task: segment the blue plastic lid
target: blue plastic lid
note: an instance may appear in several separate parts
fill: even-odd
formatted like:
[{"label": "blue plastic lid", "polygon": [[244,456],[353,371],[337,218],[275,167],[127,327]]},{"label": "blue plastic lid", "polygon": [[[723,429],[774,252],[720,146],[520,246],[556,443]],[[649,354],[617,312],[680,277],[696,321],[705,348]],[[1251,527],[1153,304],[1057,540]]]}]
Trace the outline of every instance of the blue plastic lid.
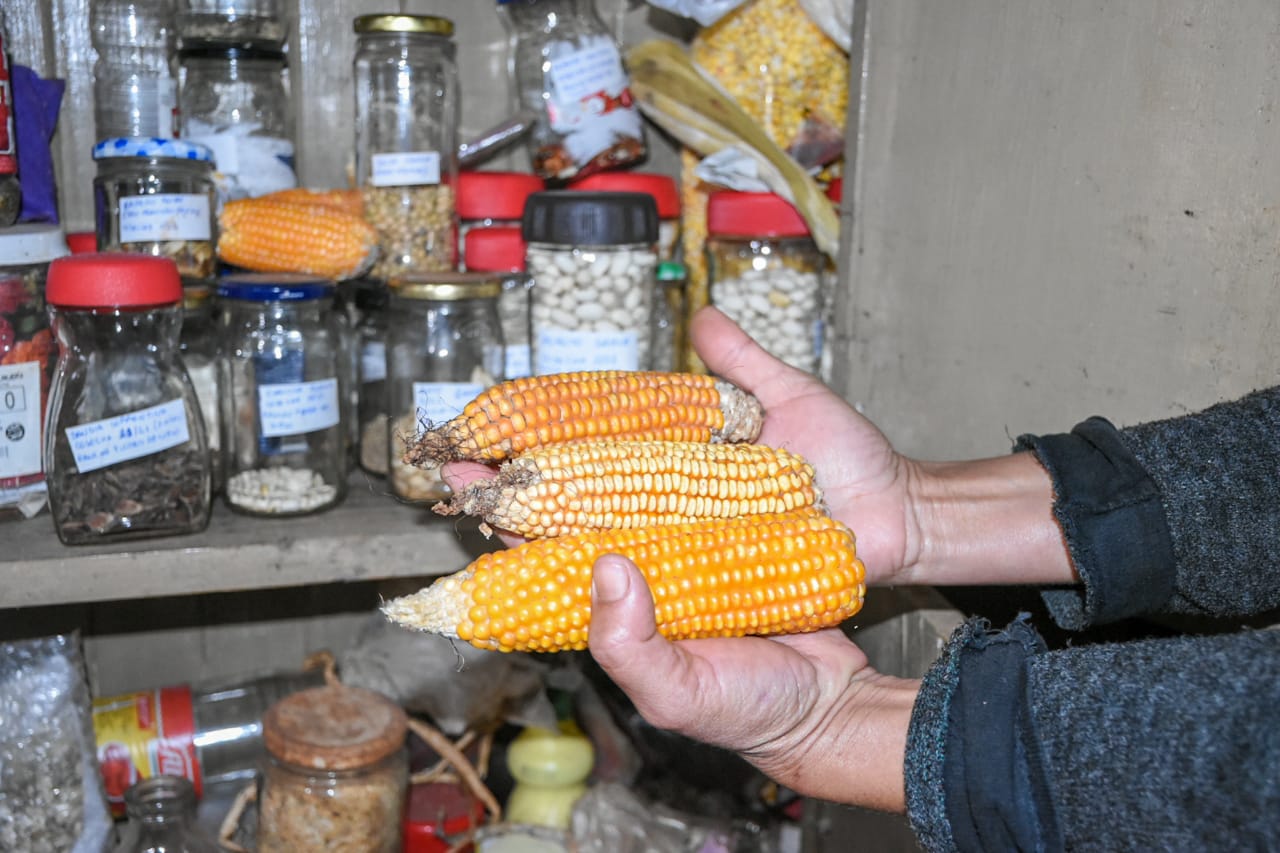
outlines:
[{"label": "blue plastic lid", "polygon": [[334,288],[333,282],[326,278],[302,274],[280,273],[236,273],[222,276],[218,281],[217,297],[249,301],[265,302],[300,301],[322,298],[332,295]]},{"label": "blue plastic lid", "polygon": [[187,140],[150,137],[115,137],[101,140],[93,147],[93,156],[94,160],[122,157],[159,157],[207,162],[213,163],[214,158],[212,150],[205,145]]}]

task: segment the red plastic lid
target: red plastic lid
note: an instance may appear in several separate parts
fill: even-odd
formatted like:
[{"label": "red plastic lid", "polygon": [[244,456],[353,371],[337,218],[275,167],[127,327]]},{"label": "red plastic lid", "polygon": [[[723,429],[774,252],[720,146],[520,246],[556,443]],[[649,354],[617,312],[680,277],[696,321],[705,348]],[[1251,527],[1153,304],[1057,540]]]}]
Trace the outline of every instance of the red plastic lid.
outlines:
[{"label": "red plastic lid", "polygon": [[483,822],[485,811],[482,802],[458,785],[441,782],[418,783],[410,787],[403,820],[403,853],[443,853],[451,848],[449,838],[464,833]]},{"label": "red plastic lid", "polygon": [[464,263],[468,270],[491,272],[522,272],[525,268],[525,252],[526,246],[520,226],[497,226],[470,229],[465,236]]},{"label": "red plastic lid", "polygon": [[85,308],[143,306],[180,303],[182,296],[182,284],[176,263],[172,259],[136,253],[85,253],[56,259],[49,266],[46,288],[46,303],[57,306]]},{"label": "red plastic lid", "polygon": [[80,254],[97,252],[97,240],[96,233],[92,231],[80,231],[66,234],[66,240],[68,247],[73,254]]},{"label": "red plastic lid", "polygon": [[711,194],[708,200],[707,219],[708,235],[777,237],[808,236],[810,232],[807,224],[794,206],[775,193],[722,191]]},{"label": "red plastic lid", "polygon": [[843,184],[843,177],[837,177],[831,181],[826,190],[826,196],[834,203],[838,206],[842,202]]},{"label": "red plastic lid", "polygon": [[521,219],[525,202],[529,195],[544,189],[544,182],[538,176],[526,173],[491,171],[460,171],[456,185],[456,207],[459,218],[465,220],[480,220],[487,219],[517,221]]},{"label": "red plastic lid", "polygon": [[653,196],[656,201],[659,219],[671,219],[679,216],[681,207],[677,182],[669,176],[655,173],[620,171],[605,171],[594,173],[580,180],[572,182],[568,185],[568,189],[593,191],[640,192]]}]

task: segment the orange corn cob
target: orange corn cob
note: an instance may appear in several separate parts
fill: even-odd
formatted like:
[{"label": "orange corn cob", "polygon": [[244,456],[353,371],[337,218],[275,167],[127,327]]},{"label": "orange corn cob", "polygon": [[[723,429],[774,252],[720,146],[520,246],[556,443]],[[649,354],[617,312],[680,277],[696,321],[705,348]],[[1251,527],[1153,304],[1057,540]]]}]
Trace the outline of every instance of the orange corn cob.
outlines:
[{"label": "orange corn cob", "polygon": [[330,189],[326,190],[295,187],[276,191],[262,196],[259,198],[292,203],[319,204],[343,210],[356,216],[363,216],[363,195],[359,189]]},{"label": "orange corn cob", "polygon": [[595,531],[577,535],[529,541],[512,549],[483,554],[462,571],[440,579],[419,592],[385,603],[383,611],[391,620],[411,628],[461,639],[483,649],[545,652],[587,648],[592,567],[597,556],[617,552],[636,562],[654,595],[659,632],[672,639],[803,633],[837,625],[860,609],[865,592],[865,569],[856,555],[854,534],[845,526],[813,507],[790,512],[624,530]]},{"label": "orange corn cob", "polygon": [[818,504],[820,497],[812,468],[805,460],[785,450],[754,444],[710,444],[689,442],[586,440],[531,450],[503,464],[496,476],[471,482],[448,502],[436,504],[435,511],[443,515],[467,514],[481,516],[485,523],[532,539],[574,534],[593,529],[620,529],[785,511]]},{"label": "orange corn cob", "polygon": [[377,255],[377,232],[364,219],[333,204],[284,201],[264,196],[228,201],[219,216],[218,256],[227,263],[248,270],[266,272],[298,272],[338,279],[353,278],[368,270]]},{"label": "orange corn cob", "polygon": [[640,371],[601,371],[553,374],[515,379],[491,387],[465,406],[460,416],[425,432],[405,451],[404,462],[425,467],[451,460],[502,461],[538,447],[589,438],[715,442],[755,441],[760,429],[763,409],[753,396],[730,383],[704,375]]}]

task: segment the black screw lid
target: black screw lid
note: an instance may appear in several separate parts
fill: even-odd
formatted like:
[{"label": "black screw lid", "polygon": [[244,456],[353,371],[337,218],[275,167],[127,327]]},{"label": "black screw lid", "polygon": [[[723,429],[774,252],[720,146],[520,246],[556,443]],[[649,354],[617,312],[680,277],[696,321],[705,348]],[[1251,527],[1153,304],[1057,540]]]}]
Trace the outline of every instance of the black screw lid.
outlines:
[{"label": "black screw lid", "polygon": [[647,193],[617,192],[595,192],[576,190],[553,190],[534,193],[526,199],[522,222],[522,236],[527,243],[533,242],[581,246],[652,244],[658,239],[659,223],[655,199]]}]

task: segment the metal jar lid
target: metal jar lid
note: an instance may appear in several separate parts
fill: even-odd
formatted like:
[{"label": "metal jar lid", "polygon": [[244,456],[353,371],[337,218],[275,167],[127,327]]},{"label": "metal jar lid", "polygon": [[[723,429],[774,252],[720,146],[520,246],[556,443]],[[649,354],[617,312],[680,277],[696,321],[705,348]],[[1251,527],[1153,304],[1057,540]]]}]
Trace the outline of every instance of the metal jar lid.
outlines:
[{"label": "metal jar lid", "polygon": [[455,30],[452,20],[443,17],[428,15],[388,14],[372,14],[355,17],[352,28],[356,34],[375,33],[396,33],[437,35],[451,38]]},{"label": "metal jar lid", "polygon": [[263,717],[262,737],[265,748],[277,760],[293,766],[332,771],[353,770],[374,765],[393,754],[404,745],[408,729],[407,715],[399,706],[381,694],[366,689],[341,685],[327,685],[290,694],[272,705]]},{"label": "metal jar lid", "polygon": [[66,238],[60,226],[52,224],[38,223],[26,223],[0,229],[0,267],[20,266],[46,264],[57,258],[69,255],[69,250]]},{"label": "metal jar lid", "polygon": [[576,190],[554,190],[535,193],[526,200],[522,222],[523,237],[526,241],[571,246],[631,245],[655,243],[659,234],[659,221],[655,199],[651,194],[630,192],[600,192]]},{"label": "metal jar lid", "polygon": [[490,273],[470,273],[441,272],[437,273],[418,273],[391,278],[388,283],[391,293],[401,298],[440,301],[456,301],[469,299],[496,298],[501,295],[501,279]]}]

